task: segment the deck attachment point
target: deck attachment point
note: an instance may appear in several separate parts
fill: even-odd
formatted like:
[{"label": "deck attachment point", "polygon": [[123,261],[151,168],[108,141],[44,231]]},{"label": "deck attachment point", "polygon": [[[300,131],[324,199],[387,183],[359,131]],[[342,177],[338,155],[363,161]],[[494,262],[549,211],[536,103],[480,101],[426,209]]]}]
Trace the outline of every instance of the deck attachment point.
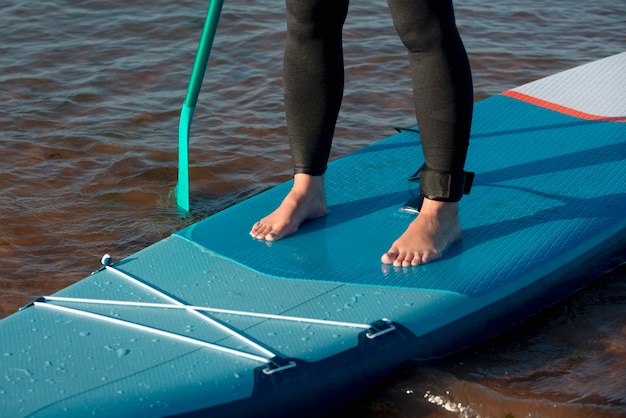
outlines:
[{"label": "deck attachment point", "polygon": [[292,368],[296,367],[297,364],[293,361],[288,361],[279,357],[275,357],[270,360],[267,367],[262,370],[264,374],[269,375],[286,370]]},{"label": "deck attachment point", "polygon": [[105,267],[111,264],[112,259],[111,255],[107,254],[104,254],[101,260],[101,264]]},{"label": "deck attachment point", "polygon": [[366,335],[368,339],[373,339],[384,334],[394,331],[397,328],[393,324],[391,320],[384,318],[371,324],[371,328],[367,331]]},{"label": "deck attachment point", "polygon": [[101,263],[102,265],[96,270],[91,273],[91,275],[95,274],[105,269],[111,264],[112,260],[112,259],[111,255],[105,253],[101,259]]},{"label": "deck attachment point", "polygon": [[34,304],[39,302],[41,303],[45,302],[45,297],[41,296],[34,299],[27,304],[18,309],[18,311],[21,311],[33,306]]},{"label": "deck attachment point", "polygon": [[394,127],[395,130],[399,133],[406,132],[406,131],[415,133],[419,133],[419,130],[415,127]]},{"label": "deck attachment point", "polygon": [[418,215],[421,209],[423,204],[424,196],[420,195],[408,200],[402,207],[398,208],[398,212],[413,215]]}]

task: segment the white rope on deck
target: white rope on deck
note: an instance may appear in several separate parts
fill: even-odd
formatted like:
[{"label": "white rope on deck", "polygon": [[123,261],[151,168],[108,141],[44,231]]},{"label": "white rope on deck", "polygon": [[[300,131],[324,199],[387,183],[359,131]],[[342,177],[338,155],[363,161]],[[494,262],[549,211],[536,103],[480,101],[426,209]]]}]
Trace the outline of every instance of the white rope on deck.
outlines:
[{"label": "white rope on deck", "polygon": [[[106,270],[130,282],[155,294],[170,303],[156,303],[53,296],[46,296],[33,301],[31,305],[43,307],[107,322],[135,329],[216,350],[270,365],[263,373],[270,374],[294,367],[296,363],[292,361],[285,362],[275,353],[244,335],[238,330],[232,328],[209,316],[204,313],[217,313],[258,318],[345,327],[364,329],[368,330],[367,337],[371,339],[394,330],[395,327],[390,320],[382,319],[383,328],[369,324],[356,323],[310,318],[206,307],[189,305],[161,291],[145,282],[111,266],[111,257],[107,254],[101,259],[102,265],[96,272]],[[264,355],[257,355],[156,328],[96,313],[45,302],[52,302],[150,308],[155,309],[175,309],[184,310],[198,317],[257,350]]]},{"label": "white rope on deck", "polygon": [[34,301],[33,305],[78,315],[131,328],[185,342],[223,352],[267,364],[271,363],[271,359],[241,351],[214,344],[204,341],[184,336],[178,334],[147,326],[103,315],[71,308],[39,301]]},{"label": "white rope on deck", "polygon": [[42,298],[48,301],[53,301],[71,303],[97,304],[104,305],[111,305],[133,307],[139,307],[161,309],[174,309],[227,314],[242,316],[255,317],[267,319],[272,319],[297,322],[318,324],[334,326],[370,329],[371,325],[367,324],[353,323],[320,319],[260,313],[255,312],[232,310],[190,305],[179,306],[175,305],[155,303],[112,300],[47,296],[46,296]]},{"label": "white rope on deck", "polygon": [[230,335],[253,347],[268,357],[276,357],[275,353],[246,337],[239,332],[212,318],[199,312],[198,310],[192,309],[186,304],[166,294],[143,281],[136,278],[109,265],[111,258],[107,253],[106,255],[102,257],[102,263],[105,270],[110,271],[142,288],[154,293],[163,299],[178,307],[186,310],[190,313],[218,328]]}]

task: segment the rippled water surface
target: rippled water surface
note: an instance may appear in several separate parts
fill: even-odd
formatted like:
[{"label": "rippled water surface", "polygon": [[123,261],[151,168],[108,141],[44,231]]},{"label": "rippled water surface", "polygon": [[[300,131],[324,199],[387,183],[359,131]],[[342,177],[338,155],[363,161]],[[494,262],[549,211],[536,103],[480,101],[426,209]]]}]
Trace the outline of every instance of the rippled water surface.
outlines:
[{"label": "rippled water surface", "polygon": [[[191,170],[193,215],[181,219],[168,196],[176,181],[178,119],[207,6],[204,1],[4,0],[0,6],[0,307],[0,316],[6,316],[36,296],[54,292],[88,275],[105,251],[120,259],[207,215],[289,178],[291,170],[284,125],[281,83],[284,7],[281,0],[226,0],[192,129]],[[626,417],[626,272],[623,267],[599,279],[587,290],[503,337],[448,359],[404,369],[345,412],[344,416],[387,417]],[[626,50],[626,0],[586,2],[567,0],[521,2],[468,0],[456,2],[457,20],[471,58],[477,100],[529,81]],[[345,31],[347,79],[345,99],[337,130],[333,159],[390,135],[392,126],[413,124],[411,89],[404,49],[397,39],[384,1],[353,0]]]}]

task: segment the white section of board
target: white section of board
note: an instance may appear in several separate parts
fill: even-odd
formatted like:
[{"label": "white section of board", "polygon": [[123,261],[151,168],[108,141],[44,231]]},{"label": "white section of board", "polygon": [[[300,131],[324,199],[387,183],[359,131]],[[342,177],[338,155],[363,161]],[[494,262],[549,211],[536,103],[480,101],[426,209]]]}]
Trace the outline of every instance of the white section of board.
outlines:
[{"label": "white section of board", "polygon": [[626,52],[580,66],[515,88],[510,91],[519,93],[588,114],[609,117],[626,117]]}]

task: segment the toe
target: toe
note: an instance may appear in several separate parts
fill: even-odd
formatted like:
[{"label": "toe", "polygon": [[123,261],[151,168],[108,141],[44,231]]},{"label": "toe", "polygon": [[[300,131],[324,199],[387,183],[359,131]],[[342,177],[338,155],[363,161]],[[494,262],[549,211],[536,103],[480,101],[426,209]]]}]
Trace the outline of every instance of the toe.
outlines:
[{"label": "toe", "polygon": [[262,237],[267,241],[274,241],[280,238],[278,234],[274,232],[270,232],[266,234]]},{"label": "toe", "polygon": [[264,237],[268,234],[267,229],[264,225],[259,222],[257,224],[256,223],[250,233],[251,236],[256,239],[264,239]]},{"label": "toe", "polygon": [[437,251],[432,251],[426,253],[420,257],[422,263],[427,263],[440,258],[441,256],[439,252]]},{"label": "toe", "polygon": [[381,262],[385,264],[393,264],[396,259],[398,255],[394,250],[390,249],[388,252],[384,253],[381,257]]},{"label": "toe", "polygon": [[402,267],[405,260],[406,254],[402,252],[399,252],[396,257],[393,261],[393,265],[397,267]]},{"label": "toe", "polygon": [[257,237],[259,234],[262,228],[262,226],[261,222],[258,222],[254,224],[250,232],[250,235],[254,237]]},{"label": "toe", "polygon": [[416,265],[414,263],[416,259],[413,255],[409,255],[403,260],[402,265],[404,267],[408,267]]}]

